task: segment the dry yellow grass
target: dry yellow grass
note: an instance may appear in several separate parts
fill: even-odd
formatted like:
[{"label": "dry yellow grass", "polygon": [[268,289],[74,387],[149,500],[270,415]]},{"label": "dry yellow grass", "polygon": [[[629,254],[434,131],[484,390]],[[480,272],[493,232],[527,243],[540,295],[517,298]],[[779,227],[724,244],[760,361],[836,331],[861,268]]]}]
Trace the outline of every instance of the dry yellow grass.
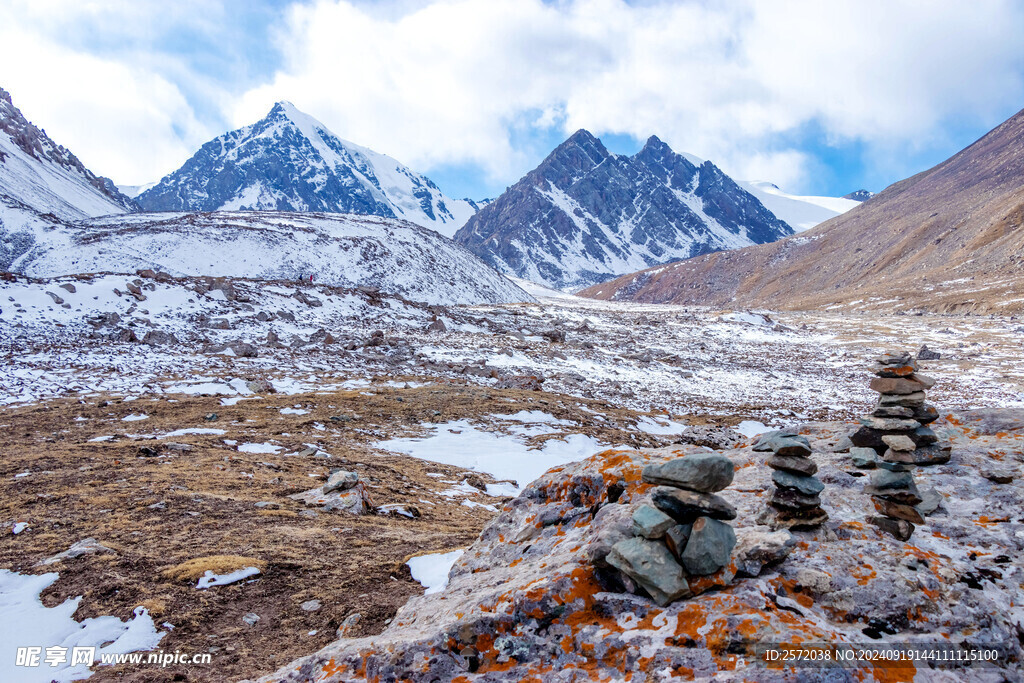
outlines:
[{"label": "dry yellow grass", "polygon": [[225,574],[249,567],[256,567],[262,572],[266,567],[267,563],[261,559],[237,555],[217,555],[211,556],[194,558],[160,571],[161,577],[174,581],[194,581],[204,576],[207,571],[211,571],[215,574]]}]

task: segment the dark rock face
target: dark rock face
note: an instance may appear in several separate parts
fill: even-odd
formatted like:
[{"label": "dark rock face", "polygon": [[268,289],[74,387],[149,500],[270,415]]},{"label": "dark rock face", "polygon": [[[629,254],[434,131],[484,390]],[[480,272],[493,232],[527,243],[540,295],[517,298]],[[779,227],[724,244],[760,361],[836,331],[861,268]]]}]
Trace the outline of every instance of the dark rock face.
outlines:
[{"label": "dark rock face", "polygon": [[210,211],[228,209],[347,213],[405,219],[429,227],[449,226],[452,232],[461,222],[447,205],[446,199],[433,182],[389,158],[340,139],[287,102],[278,102],[265,118],[247,127],[227,133],[207,143],[179,169],[136,198],[144,209],[152,211]]},{"label": "dark rock face", "polygon": [[792,229],[710,162],[696,166],[653,135],[641,151],[632,157],[611,154],[591,133],[581,129],[557,148],[540,165],[468,221],[455,235],[456,240],[503,272],[562,289],[578,289],[637,269],[720,250],[769,242],[794,233]]},{"label": "dark rock face", "polygon": [[844,199],[848,199],[860,202],[864,202],[874,196],[876,194],[865,189],[860,189],[843,196]]}]

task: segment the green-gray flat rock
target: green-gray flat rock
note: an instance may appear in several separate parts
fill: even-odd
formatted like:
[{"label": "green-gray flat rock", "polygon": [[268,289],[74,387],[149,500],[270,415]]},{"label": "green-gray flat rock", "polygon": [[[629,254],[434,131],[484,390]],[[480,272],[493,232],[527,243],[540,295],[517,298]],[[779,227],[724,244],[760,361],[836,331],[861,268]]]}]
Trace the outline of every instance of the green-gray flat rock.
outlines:
[{"label": "green-gray flat rock", "polygon": [[634,534],[650,539],[654,539],[662,537],[668,529],[677,524],[675,520],[656,508],[645,504],[640,506],[632,514],[632,527]]},{"label": "green-gray flat rock", "polygon": [[772,479],[775,484],[781,488],[792,489],[796,490],[805,495],[811,496],[819,494],[824,488],[823,484],[817,479],[813,477],[797,475],[781,470],[775,470],[772,475]]},{"label": "green-gray flat rock", "polygon": [[706,575],[711,574],[729,564],[732,551],[736,543],[735,532],[729,524],[702,516],[694,522],[689,539],[681,556],[682,563],[687,572],[693,575]]},{"label": "green-gray flat rock", "polygon": [[671,486],[707,493],[711,493],[724,489],[731,484],[734,474],[734,465],[726,456],[713,453],[698,453],[661,463],[649,465],[643,468],[642,479],[649,483]]},{"label": "green-gray flat rock", "polygon": [[665,544],[660,542],[636,537],[614,544],[606,559],[607,563],[621,571],[642,586],[660,606],[665,606],[678,599],[690,595],[690,590],[683,571]]}]

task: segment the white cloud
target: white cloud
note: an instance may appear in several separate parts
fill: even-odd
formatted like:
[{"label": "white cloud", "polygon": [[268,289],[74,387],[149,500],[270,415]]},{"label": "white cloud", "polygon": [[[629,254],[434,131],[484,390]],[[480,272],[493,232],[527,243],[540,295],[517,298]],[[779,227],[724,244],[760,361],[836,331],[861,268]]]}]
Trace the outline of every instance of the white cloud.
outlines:
[{"label": "white cloud", "polygon": [[276,99],[290,99],[342,135],[424,169],[446,162],[476,162],[498,180],[514,180],[525,168],[510,139],[509,125],[528,112],[544,123],[558,122],[566,133],[583,126],[596,133],[619,132],[643,138],[654,132],[676,148],[718,161],[740,177],[755,174],[789,185],[805,182],[812,159],[794,143],[780,146],[780,137],[815,123],[835,140],[856,139],[883,149],[928,147],[944,135],[943,124],[964,119],[992,124],[1024,93],[1018,35],[1024,26],[1022,6],[1009,2],[956,3],[867,1],[828,3],[798,0],[784,2],[627,4],[616,0],[577,0],[549,5],[536,0],[451,0],[442,2],[389,4],[390,12],[349,2],[325,1],[294,8],[279,40],[287,61],[270,82],[245,94],[232,113],[239,126],[262,115]]},{"label": "white cloud", "polygon": [[[150,67],[153,55],[138,55],[136,59],[102,57],[58,43],[55,39],[71,23],[90,20],[117,26],[119,31],[130,30],[133,22],[153,20],[140,15],[140,7],[125,3],[126,14],[115,14],[113,4],[73,3],[43,0],[35,3],[16,3],[0,13],[0,85],[12,93],[13,101],[29,119],[45,130],[55,141],[70,148],[92,171],[124,183],[142,183],[153,179],[157,169],[170,170],[184,162],[211,132],[199,124],[178,85]],[[180,65],[164,62],[164,70],[180,70]]]},{"label": "white cloud", "polygon": [[[993,126],[1024,97],[1019,36],[1024,26],[1024,6],[1011,0],[983,0],[975,3],[865,0],[834,2],[811,0],[625,3],[620,0],[565,0],[551,4],[535,0],[396,0],[380,3],[321,0],[293,5],[286,13],[272,46],[283,57],[277,71],[254,87],[220,81],[196,67],[203,59],[168,61],[159,47],[162,24],[181,25],[207,38],[236,17],[221,2],[204,11],[199,0],[177,3],[180,11],[155,2],[72,2],[65,0],[14,1],[6,15],[0,10],[0,81],[33,119],[99,171],[123,181],[149,181],[173,169],[206,138],[263,117],[275,100],[289,99],[345,138],[389,154],[422,171],[445,164],[478,164],[494,182],[514,182],[544,150],[523,148],[530,127],[558,127],[565,135],[582,126],[597,134],[624,133],[643,139],[654,133],[679,150],[714,160],[736,177],[762,177],[798,192],[818,163],[799,135],[812,128],[837,141],[859,141],[877,163],[896,164],[910,151],[940,148],[954,125]],[[135,52],[91,52],[83,39],[68,39],[78,21],[108,32],[95,41],[131,41]],[[196,120],[200,106],[221,110],[222,121]]]}]

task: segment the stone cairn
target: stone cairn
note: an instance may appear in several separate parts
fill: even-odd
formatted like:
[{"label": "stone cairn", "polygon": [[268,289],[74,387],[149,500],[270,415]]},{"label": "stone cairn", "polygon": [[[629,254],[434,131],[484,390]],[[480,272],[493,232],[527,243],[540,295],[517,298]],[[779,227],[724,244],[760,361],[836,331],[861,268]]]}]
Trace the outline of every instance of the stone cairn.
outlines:
[{"label": "stone cairn", "polygon": [[[693,577],[708,577],[729,566],[736,541],[735,532],[726,520],[736,519],[736,510],[725,499],[713,494],[727,487],[733,480],[734,466],[726,456],[712,453],[697,453],[663,463],[647,465],[642,471],[642,481],[657,485],[650,494],[653,505],[643,504],[637,507],[632,516],[632,537],[614,544],[606,559],[608,564],[618,569],[628,590],[641,586],[661,607],[717,584],[714,580],[698,582]],[[727,583],[733,578],[729,575],[718,579]]]},{"label": "stone cairn", "polygon": [[859,419],[861,427],[849,437],[853,445],[849,452],[854,465],[866,469],[877,468],[871,475],[870,483],[866,488],[879,515],[868,517],[869,522],[900,540],[909,540],[917,524],[925,522],[919,507],[923,501],[914,480],[912,467],[945,463],[950,460],[951,447],[948,442],[941,442],[929,426],[938,416],[937,408],[926,403],[926,390],[933,386],[934,379],[918,374],[916,362],[909,353],[888,353],[875,358],[872,368],[876,375],[869,386],[881,395],[871,415]]},{"label": "stone cairn", "polygon": [[794,429],[787,429],[765,435],[755,443],[753,450],[773,453],[765,462],[773,470],[772,479],[776,487],[769,501],[767,508],[758,521],[776,529],[785,528],[797,530],[814,528],[828,520],[829,516],[821,507],[820,494],[825,486],[815,477],[818,467],[810,458],[812,451],[809,441]]}]

